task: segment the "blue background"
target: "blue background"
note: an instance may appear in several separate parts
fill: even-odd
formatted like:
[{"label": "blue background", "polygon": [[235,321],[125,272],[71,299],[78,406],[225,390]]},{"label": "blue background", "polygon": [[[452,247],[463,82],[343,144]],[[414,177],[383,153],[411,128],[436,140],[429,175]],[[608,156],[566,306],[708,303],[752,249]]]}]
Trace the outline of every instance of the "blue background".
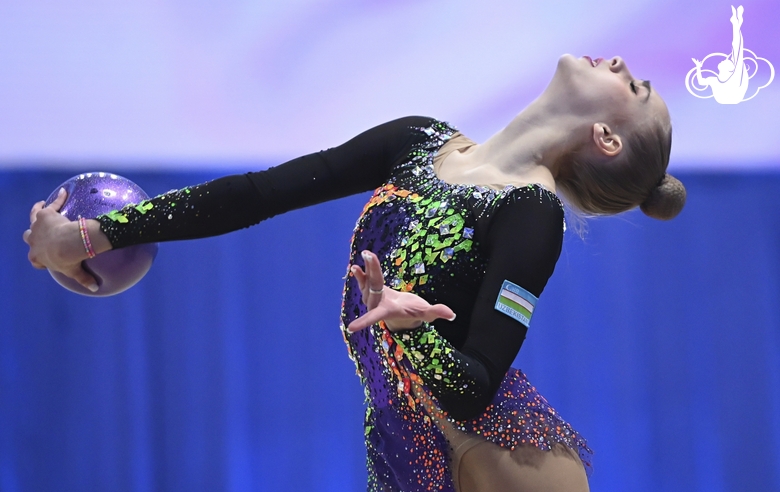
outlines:
[{"label": "blue background", "polygon": [[[204,240],[163,244],[152,270],[137,286],[118,296],[101,299],[84,298],[60,288],[46,272],[32,270],[24,260],[26,249],[21,240],[3,241],[0,251],[2,311],[0,343],[0,490],[11,492],[22,490],[290,490],[363,490],[365,483],[362,425],[362,391],[338,329],[341,278],[346,271],[349,235],[366,197],[358,196],[286,214],[240,232]],[[780,208],[780,174],[683,174],[690,200],[679,218],[664,224],[632,212],[616,218],[590,220],[584,239],[574,233],[572,220],[556,270],[536,308],[530,334],[516,361],[545,396],[588,440],[595,452],[593,491],[767,491],[780,489]],[[0,174],[0,190],[10,206],[0,217],[0,230],[18,236],[27,226],[28,198],[46,195],[67,173],[16,172]],[[153,194],[209,178],[207,174],[139,173],[136,181]]]},{"label": "blue background", "polygon": [[[560,262],[536,308],[530,334],[515,364],[588,440],[595,451],[592,491],[732,492],[780,490],[780,138],[780,79],[749,101],[728,107],[689,95],[683,82],[695,59],[730,50],[729,1],[633,0],[609,4],[580,1],[352,0],[186,0],[0,0],[0,192],[4,206],[0,227],[0,491],[357,491],[365,488],[361,389],[337,326],[351,230],[367,196],[358,196],[297,211],[223,237],[162,245],[152,270],[136,287],[114,298],[92,299],[71,294],[28,263],[21,233],[27,228],[29,207],[75,173],[100,170],[126,175],[152,195],[233,172],[258,169],[337,144],[378,123],[409,114],[428,115],[451,122],[479,142],[500,129],[545,87],[561,54],[623,57],[636,77],[650,80],[669,106],[675,133],[670,168],[688,187],[689,201],[679,218],[664,224],[635,213],[587,221],[581,238],[571,217]],[[775,0],[744,2],[744,45],[780,68],[780,4]],[[763,67],[752,83],[768,79]]]}]

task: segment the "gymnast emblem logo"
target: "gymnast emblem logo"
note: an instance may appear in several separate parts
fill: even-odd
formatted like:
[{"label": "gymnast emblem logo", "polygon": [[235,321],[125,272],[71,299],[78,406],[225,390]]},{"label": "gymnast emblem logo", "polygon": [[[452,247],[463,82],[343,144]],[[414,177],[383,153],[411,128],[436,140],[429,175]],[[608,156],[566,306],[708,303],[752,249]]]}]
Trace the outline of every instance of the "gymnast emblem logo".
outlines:
[{"label": "gymnast emblem logo", "polygon": [[[774,67],[768,60],[757,55],[745,47],[741,30],[744,9],[742,5],[736,9],[732,6],[732,15],[730,19],[732,26],[732,52],[728,55],[721,53],[711,53],[702,60],[692,59],[696,66],[687,73],[685,81],[687,90],[697,98],[706,98],[714,97],[719,104],[736,104],[754,98],[760,90],[768,86],[774,78]],[[748,91],[749,82],[759,71],[759,61],[764,62],[769,68],[769,79],[765,84],[758,87],[749,97],[744,98]],[[722,60],[717,64],[717,73],[712,70],[703,68],[704,63],[710,58]],[[707,92],[711,88],[711,94],[701,95],[695,92]],[[707,73],[711,76],[702,76]]]}]

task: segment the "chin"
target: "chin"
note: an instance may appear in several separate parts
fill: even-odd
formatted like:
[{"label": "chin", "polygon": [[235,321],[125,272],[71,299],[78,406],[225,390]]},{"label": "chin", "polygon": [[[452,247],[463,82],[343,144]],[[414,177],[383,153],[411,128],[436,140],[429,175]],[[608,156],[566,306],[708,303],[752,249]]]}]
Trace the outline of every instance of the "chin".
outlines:
[{"label": "chin", "polygon": [[559,57],[556,70],[558,72],[564,72],[570,74],[583,70],[586,66],[589,68],[588,62],[584,59],[567,53]]},{"label": "chin", "polygon": [[558,61],[558,65],[575,62],[577,58],[574,55],[567,53],[560,56]]},{"label": "chin", "polygon": [[579,65],[584,61],[577,58],[570,54],[564,54],[559,59],[553,76],[553,80],[557,79],[559,83],[570,84],[572,80],[579,77],[578,73],[580,69]]}]

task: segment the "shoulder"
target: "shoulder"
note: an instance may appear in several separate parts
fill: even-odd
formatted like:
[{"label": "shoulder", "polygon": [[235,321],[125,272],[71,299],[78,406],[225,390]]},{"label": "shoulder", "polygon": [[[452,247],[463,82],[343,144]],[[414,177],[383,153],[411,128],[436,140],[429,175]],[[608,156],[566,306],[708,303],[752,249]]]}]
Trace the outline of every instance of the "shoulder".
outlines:
[{"label": "shoulder", "polygon": [[405,116],[387,122],[380,126],[409,132],[429,137],[435,136],[452,135],[456,133],[457,129],[449,123],[429,116]]},{"label": "shoulder", "polygon": [[433,117],[414,115],[412,116],[406,116],[390,120],[378,126],[381,127],[387,127],[401,129],[422,131],[423,129],[431,127],[442,122]]},{"label": "shoulder", "polygon": [[446,139],[456,131],[452,126],[434,118],[426,116],[405,116],[374,126],[354,138],[362,140],[369,140],[392,147],[426,143],[438,137]]},{"label": "shoulder", "polygon": [[563,204],[557,194],[538,184],[529,184],[517,187],[507,187],[506,199],[500,203],[505,207],[522,207],[535,213],[542,213],[551,216],[563,218],[564,208]]},{"label": "shoulder", "polygon": [[502,194],[493,201],[486,211],[484,225],[484,235],[490,247],[504,242],[508,239],[514,241],[521,240],[525,242],[537,242],[559,247],[561,243],[565,229],[564,206],[556,194],[536,184],[532,184],[519,187],[507,187]]}]

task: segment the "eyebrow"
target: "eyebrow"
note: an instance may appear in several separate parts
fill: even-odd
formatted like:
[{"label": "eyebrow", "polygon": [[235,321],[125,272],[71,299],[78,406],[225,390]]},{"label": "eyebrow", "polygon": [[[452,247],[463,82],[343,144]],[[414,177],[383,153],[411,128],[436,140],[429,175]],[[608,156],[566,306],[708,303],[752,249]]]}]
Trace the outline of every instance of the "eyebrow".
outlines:
[{"label": "eyebrow", "polygon": [[643,102],[647,102],[652,92],[651,85],[649,80],[642,80],[641,83],[643,85],[648,89],[648,94],[646,98],[645,98]]}]

